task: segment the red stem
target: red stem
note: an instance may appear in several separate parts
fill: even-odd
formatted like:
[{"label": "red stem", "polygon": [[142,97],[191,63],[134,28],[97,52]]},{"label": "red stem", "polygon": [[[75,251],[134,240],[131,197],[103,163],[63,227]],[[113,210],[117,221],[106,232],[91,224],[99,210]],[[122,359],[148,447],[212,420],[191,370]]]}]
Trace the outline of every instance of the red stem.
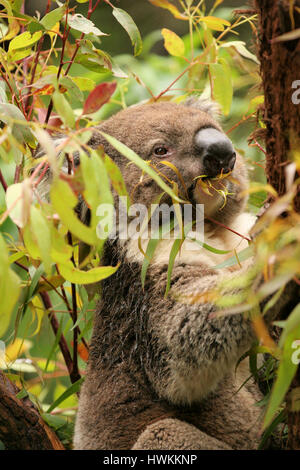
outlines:
[{"label": "red stem", "polygon": [[[78,370],[77,357],[75,363],[75,368],[73,362],[67,343],[63,334],[61,333],[59,343],[60,349],[63,355],[65,363],[67,367],[69,374],[71,382],[74,383],[81,378]],[[48,293],[46,292],[40,292],[40,294],[44,307],[49,311],[48,316],[53,331],[55,336],[57,336],[59,329],[59,323],[57,319]],[[28,268],[15,260],[15,264],[26,271],[29,272]],[[46,282],[48,280],[42,276],[41,276]],[[59,296],[59,292],[56,291]]]},{"label": "red stem", "polygon": [[[59,341],[59,345],[65,361],[70,377],[71,382],[74,383],[80,379],[81,377],[78,370],[74,369],[72,358],[66,341],[63,335],[61,333]],[[40,295],[45,308],[49,311],[48,315],[53,332],[57,336],[59,329],[59,323],[55,315],[51,301],[49,296],[47,292],[40,292]]]},{"label": "red stem", "polygon": [[5,192],[7,191],[7,188],[8,186],[5,180],[1,171],[1,168],[0,170],[0,181],[2,185]]}]

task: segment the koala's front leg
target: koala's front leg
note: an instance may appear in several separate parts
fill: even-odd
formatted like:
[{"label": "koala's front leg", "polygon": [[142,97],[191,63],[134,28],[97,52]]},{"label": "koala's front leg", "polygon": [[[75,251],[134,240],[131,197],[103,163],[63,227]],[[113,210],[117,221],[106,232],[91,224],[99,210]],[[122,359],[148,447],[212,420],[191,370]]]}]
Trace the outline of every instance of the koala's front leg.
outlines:
[{"label": "koala's front leg", "polygon": [[[242,314],[229,315],[212,318],[211,314],[218,309],[205,298],[205,293],[213,289],[222,278],[219,274],[201,267],[187,265],[175,267],[173,271],[173,284],[169,295],[169,299],[165,299],[156,292],[152,292],[151,307],[148,313],[148,330],[150,334],[149,350],[156,351],[155,358],[148,362],[147,372],[159,395],[175,403],[189,403],[202,400],[210,392],[215,389],[224,376],[233,369],[238,360],[250,347],[255,337],[250,320]],[[200,302],[191,305],[182,303],[174,298],[180,294],[204,294]],[[161,272],[161,280],[156,279],[156,284],[165,285],[164,274]],[[236,276],[237,274],[227,273],[226,278]],[[164,373],[158,374],[163,363]]]},{"label": "koala's front leg", "polygon": [[166,418],[159,421],[148,426],[142,434],[141,434],[132,448],[134,450],[230,450],[230,447],[226,444],[214,438],[199,430],[192,425],[177,419]]},{"label": "koala's front leg", "polygon": [[[202,266],[180,265],[174,267],[172,288],[169,295],[169,299],[165,299],[153,290],[151,300],[151,307],[148,313],[148,330],[150,334],[149,350],[156,351],[154,358],[148,353],[151,358],[148,362],[147,371],[149,377],[159,395],[176,404],[187,404],[200,401],[213,391],[225,376],[233,370],[238,360],[251,346],[255,338],[251,320],[243,314],[236,314],[213,317],[212,315],[218,308],[210,302],[206,293],[212,290],[226,275],[226,280],[234,279],[241,274],[224,272],[219,274]],[[280,313],[288,304],[290,286],[288,285],[285,291],[274,307],[268,313],[265,319],[268,323],[278,317]],[[180,294],[199,294],[199,302],[192,304],[183,303],[174,299]],[[156,285],[165,285],[165,273],[161,272],[159,281],[156,274]],[[230,286],[225,293],[230,294]]]}]

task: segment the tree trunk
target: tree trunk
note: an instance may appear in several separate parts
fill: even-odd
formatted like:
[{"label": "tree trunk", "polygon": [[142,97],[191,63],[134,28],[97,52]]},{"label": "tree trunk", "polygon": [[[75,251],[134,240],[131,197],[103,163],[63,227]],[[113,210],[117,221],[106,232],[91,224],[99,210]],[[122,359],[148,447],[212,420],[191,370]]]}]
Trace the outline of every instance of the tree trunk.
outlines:
[{"label": "tree trunk", "polygon": [[[259,40],[258,49],[258,56],[261,62],[261,73],[265,98],[265,112],[264,119],[266,126],[266,173],[268,181],[277,191],[280,196],[285,193],[285,168],[292,160],[293,150],[300,150],[300,104],[297,104],[300,93],[294,94],[300,87],[300,81],[295,83],[300,77],[300,38],[279,42],[273,39],[300,27],[300,0],[255,0],[255,5],[259,16],[258,33]],[[287,401],[289,436],[289,446],[293,449],[300,449],[300,412],[295,411],[293,396],[300,390],[300,375],[298,369],[298,374],[293,383],[291,391]],[[300,192],[299,189],[294,202],[295,211],[300,212]]]},{"label": "tree trunk", "polygon": [[15,396],[19,391],[17,387],[0,371],[0,439],[7,450],[63,450],[64,448],[54,432],[47,426],[32,403],[28,398],[20,399]]}]

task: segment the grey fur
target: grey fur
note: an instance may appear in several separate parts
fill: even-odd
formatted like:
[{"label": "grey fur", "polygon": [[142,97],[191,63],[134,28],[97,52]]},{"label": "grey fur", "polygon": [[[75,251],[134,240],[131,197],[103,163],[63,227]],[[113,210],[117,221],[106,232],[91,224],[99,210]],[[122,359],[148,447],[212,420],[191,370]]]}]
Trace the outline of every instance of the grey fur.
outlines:
[{"label": "grey fur", "polygon": [[[210,318],[216,307],[208,301],[192,305],[176,302],[174,296],[180,293],[205,293],[224,277],[228,278],[238,274],[229,270],[216,271],[212,266],[218,263],[205,252],[192,256],[183,250],[173,269],[170,295],[164,299],[167,271],[168,246],[162,245],[154,264],[150,266],[144,291],[140,281],[141,259],[137,247],[129,241],[122,244],[117,240],[107,243],[102,263],[109,265],[122,261],[117,273],[102,283],[102,296],[95,315],[89,362],[85,381],[81,391],[73,446],[78,449],[252,449],[257,447],[260,412],[255,403],[261,396],[251,381],[236,394],[237,389],[250,373],[243,364],[234,375],[235,364],[243,353],[248,350],[254,339],[251,322],[241,315]],[[146,178],[136,187],[141,172],[133,165],[127,166],[127,160],[108,144],[98,130],[111,134],[131,148],[146,160],[160,161],[152,154],[153,142],[165,143],[173,149],[172,163],[179,169],[188,187],[202,171],[201,162],[195,152],[193,141],[196,131],[204,127],[222,128],[207,112],[207,106],[187,106],[170,103],[158,103],[130,108],[121,112],[99,125],[90,143],[94,148],[101,144],[122,170],[129,192],[135,188],[133,202],[150,203],[161,191],[153,180]],[[244,214],[246,199],[243,192],[247,187],[247,175],[243,159],[238,155],[231,182],[227,181],[229,192],[227,204],[220,210],[222,200],[212,200],[193,193],[196,200],[207,204],[210,217],[239,231],[248,231],[253,221],[250,215]],[[207,221],[205,228],[210,245],[230,250],[239,243],[239,238],[220,226]],[[164,167],[163,172],[171,179],[177,179],[170,167]],[[268,320],[276,316],[283,304],[278,303]]]}]

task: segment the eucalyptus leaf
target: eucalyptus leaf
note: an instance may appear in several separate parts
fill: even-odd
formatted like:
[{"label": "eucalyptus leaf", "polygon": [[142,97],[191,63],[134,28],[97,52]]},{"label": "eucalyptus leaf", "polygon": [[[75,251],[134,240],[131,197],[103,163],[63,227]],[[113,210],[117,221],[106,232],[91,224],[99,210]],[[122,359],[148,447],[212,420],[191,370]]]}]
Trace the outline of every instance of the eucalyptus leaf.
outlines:
[{"label": "eucalyptus leaf", "polygon": [[113,15],[125,30],[128,34],[134,47],[134,54],[135,56],[139,55],[142,51],[142,41],[140,33],[138,29],[131,16],[125,11],[119,8],[113,8]]}]

